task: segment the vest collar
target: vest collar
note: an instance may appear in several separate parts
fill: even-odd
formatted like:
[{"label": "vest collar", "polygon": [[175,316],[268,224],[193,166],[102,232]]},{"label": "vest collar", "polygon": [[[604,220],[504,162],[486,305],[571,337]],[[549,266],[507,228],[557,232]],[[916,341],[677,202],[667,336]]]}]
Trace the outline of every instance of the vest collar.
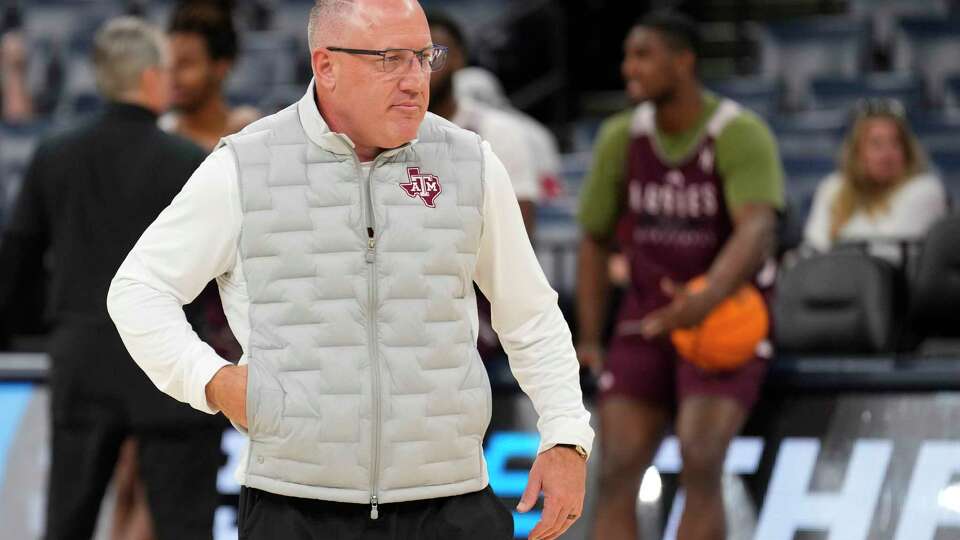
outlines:
[{"label": "vest collar", "polygon": [[[317,108],[315,97],[315,80],[311,79],[306,92],[297,104],[298,113],[301,124],[311,142],[324,149],[336,154],[355,154],[355,143],[345,134],[331,131]],[[398,147],[384,151],[378,157],[386,158],[397,154],[417,142],[416,138]]]}]

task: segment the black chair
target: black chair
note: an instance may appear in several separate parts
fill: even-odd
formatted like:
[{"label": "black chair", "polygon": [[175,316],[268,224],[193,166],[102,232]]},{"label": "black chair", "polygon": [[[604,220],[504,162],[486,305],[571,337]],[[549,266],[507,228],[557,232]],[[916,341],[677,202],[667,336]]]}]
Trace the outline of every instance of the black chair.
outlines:
[{"label": "black chair", "polygon": [[960,324],[958,324],[957,313],[960,308],[960,240],[960,215],[954,214],[944,218],[935,224],[929,232],[921,252],[915,275],[911,279],[910,325],[921,338],[960,338]]},{"label": "black chair", "polygon": [[788,353],[851,354],[876,354],[890,351],[896,340],[896,272],[893,266],[882,260],[858,253],[842,252],[817,255],[802,259],[789,268],[783,270],[778,281],[773,309],[775,341],[779,351]]}]

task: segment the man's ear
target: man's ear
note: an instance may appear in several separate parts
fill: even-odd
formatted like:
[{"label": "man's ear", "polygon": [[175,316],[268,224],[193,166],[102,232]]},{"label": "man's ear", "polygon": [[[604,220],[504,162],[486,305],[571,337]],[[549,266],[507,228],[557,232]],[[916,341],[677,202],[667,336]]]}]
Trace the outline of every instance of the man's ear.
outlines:
[{"label": "man's ear", "polygon": [[329,51],[324,48],[317,48],[311,51],[311,63],[317,86],[321,86],[330,91],[335,90],[338,69]]}]

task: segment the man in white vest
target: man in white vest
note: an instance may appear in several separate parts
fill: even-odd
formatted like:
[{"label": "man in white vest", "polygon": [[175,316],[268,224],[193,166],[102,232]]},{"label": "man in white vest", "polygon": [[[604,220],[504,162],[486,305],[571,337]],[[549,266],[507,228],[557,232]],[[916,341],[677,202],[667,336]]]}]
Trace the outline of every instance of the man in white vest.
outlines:
[{"label": "man in white vest", "polygon": [[[540,448],[517,510],[525,513],[544,495],[543,513],[530,538],[557,539],[582,513],[587,455],[594,439],[579,387],[579,370],[569,331],[531,247],[509,177],[487,143],[435,115],[427,114],[430,73],[444,66],[446,48],[432,42],[424,12],[415,0],[320,0],[311,12],[308,30],[314,79],[301,101],[224,139],[137,243],[114,278],[106,303],[131,356],[162,391],[211,415],[221,410],[249,439],[237,475],[242,487],[239,514],[240,539],[401,538],[512,539],[513,516],[490,491],[481,442],[491,416],[490,385],[476,349],[477,317],[474,281],[493,304],[493,323],[509,355],[512,371],[539,413]],[[220,358],[190,330],[181,308],[215,277],[229,323],[245,351],[238,367]]]}]

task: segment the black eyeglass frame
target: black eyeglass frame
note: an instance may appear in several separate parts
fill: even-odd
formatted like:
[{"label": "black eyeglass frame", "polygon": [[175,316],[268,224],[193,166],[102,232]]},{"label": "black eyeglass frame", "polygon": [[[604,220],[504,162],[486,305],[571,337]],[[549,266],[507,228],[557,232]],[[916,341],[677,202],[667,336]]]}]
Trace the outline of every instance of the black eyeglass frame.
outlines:
[{"label": "black eyeglass frame", "polygon": [[441,45],[432,45],[419,50],[404,48],[392,48],[379,50],[348,48],[332,46],[325,48],[332,52],[339,52],[356,55],[377,56],[381,57],[382,72],[389,73],[394,70],[386,70],[386,58],[389,53],[401,51],[411,52],[417,58],[422,70],[426,66],[428,72],[439,71],[445,65],[446,57],[443,63],[439,68],[435,69],[427,59],[426,52],[430,50],[440,52],[445,56],[449,49],[445,46]]}]

